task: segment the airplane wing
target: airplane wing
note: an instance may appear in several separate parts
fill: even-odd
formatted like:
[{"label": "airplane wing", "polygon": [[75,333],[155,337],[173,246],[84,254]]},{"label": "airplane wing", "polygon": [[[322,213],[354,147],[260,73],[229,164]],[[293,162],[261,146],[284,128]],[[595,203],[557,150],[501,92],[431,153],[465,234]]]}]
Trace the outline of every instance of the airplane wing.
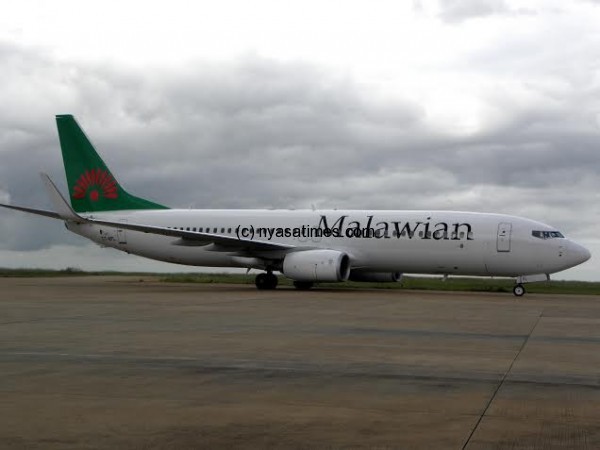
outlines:
[{"label": "airplane wing", "polygon": [[213,250],[218,251],[257,250],[261,251],[270,250],[287,250],[295,248],[295,246],[286,244],[277,243],[266,241],[252,240],[217,234],[189,231],[171,228],[140,224],[117,222],[89,218],[91,219],[84,219],[85,222],[122,229],[167,236],[177,237],[182,240],[174,243],[177,245],[190,245],[188,246],[215,244]]},{"label": "airplane wing", "polygon": [[172,228],[141,224],[117,222],[84,217],[76,213],[70,206],[47,174],[41,173],[41,177],[50,198],[55,207],[57,212],[12,205],[0,204],[0,206],[57,219],[78,223],[88,223],[102,225],[115,228],[180,238],[174,245],[201,246],[213,244],[212,251],[243,251],[247,252],[260,251],[286,251],[296,247],[292,245],[264,241],[245,239],[223,235],[182,230]]}]

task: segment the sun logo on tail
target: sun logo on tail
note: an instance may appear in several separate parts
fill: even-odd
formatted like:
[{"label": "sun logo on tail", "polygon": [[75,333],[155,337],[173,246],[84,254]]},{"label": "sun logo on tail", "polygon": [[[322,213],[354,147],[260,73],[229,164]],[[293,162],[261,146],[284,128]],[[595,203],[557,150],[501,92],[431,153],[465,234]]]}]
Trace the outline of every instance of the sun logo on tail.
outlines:
[{"label": "sun logo on tail", "polygon": [[94,202],[99,200],[101,196],[110,199],[115,199],[118,197],[117,186],[116,182],[110,173],[98,168],[89,170],[82,174],[74,186],[72,197],[75,199],[84,199],[89,192],[89,199]]}]

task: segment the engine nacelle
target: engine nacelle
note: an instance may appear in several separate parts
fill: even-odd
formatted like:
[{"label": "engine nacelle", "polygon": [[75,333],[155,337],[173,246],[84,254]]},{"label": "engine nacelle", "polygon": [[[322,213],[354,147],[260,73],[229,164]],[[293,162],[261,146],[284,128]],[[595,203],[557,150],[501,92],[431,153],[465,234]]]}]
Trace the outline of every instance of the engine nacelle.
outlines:
[{"label": "engine nacelle", "polygon": [[324,250],[308,250],[288,253],[284,258],[282,272],[287,277],[297,281],[322,282],[334,282],[347,280],[350,273],[350,263],[348,255],[340,251],[323,249]]},{"label": "engine nacelle", "polygon": [[402,273],[398,272],[366,272],[352,271],[349,278],[351,281],[364,282],[397,282],[401,281],[402,277]]}]

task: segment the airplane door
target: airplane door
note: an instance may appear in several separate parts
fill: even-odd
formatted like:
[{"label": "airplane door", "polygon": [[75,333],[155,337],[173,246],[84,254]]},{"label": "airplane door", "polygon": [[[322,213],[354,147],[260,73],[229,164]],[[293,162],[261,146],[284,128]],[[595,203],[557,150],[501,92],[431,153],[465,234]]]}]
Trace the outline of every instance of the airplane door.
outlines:
[{"label": "airplane door", "polygon": [[[126,237],[126,230],[124,229],[117,229],[117,240],[119,244],[123,245],[127,244]],[[125,219],[121,219],[120,222],[123,223],[127,223],[127,220]]]},{"label": "airplane door", "polygon": [[497,252],[510,252],[511,248],[511,243],[512,223],[501,223],[498,225],[497,242]]}]

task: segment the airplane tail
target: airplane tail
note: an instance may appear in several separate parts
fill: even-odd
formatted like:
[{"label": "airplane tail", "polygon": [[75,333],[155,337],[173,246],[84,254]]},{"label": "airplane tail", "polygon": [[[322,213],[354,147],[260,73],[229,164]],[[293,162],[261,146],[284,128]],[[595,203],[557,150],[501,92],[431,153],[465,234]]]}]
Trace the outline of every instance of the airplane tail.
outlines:
[{"label": "airplane tail", "polygon": [[63,159],[72,207],[75,212],[89,212],[123,210],[158,209],[169,209],[159,204],[132,195],[123,189],[114,177],[72,115],[57,115],[56,119]]}]

